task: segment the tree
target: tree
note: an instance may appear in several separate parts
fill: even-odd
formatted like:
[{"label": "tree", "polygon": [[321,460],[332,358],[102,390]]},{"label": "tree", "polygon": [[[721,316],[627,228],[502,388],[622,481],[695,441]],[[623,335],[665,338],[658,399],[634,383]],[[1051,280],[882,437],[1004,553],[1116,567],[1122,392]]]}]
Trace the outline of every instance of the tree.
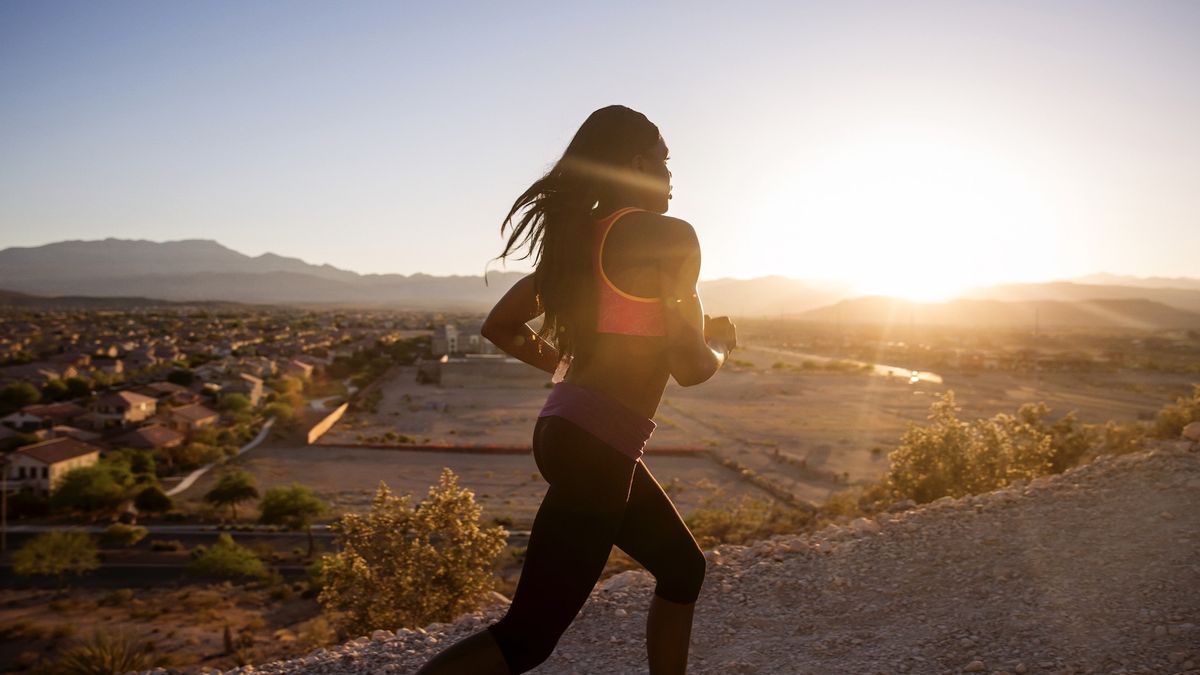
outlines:
[{"label": "tree", "polygon": [[41,393],[42,400],[53,402],[62,400],[69,397],[70,392],[65,382],[60,379],[51,379],[43,387]]},{"label": "tree", "polygon": [[297,531],[302,529],[306,531],[308,540],[308,557],[313,556],[314,544],[311,528],[313,520],[325,512],[326,506],[309,488],[298,483],[294,483],[288,486],[277,486],[268,490],[260,503],[260,522],[264,524],[278,524]]},{"label": "tree", "polygon": [[35,404],[40,400],[41,395],[36,387],[26,382],[18,382],[9,385],[0,390],[0,403],[5,413],[17,410],[27,405]]},{"label": "tree", "polygon": [[128,468],[129,472],[135,476],[136,480],[146,482],[144,481],[157,482],[155,457],[151,451],[125,447],[121,447],[110,453],[105,459],[110,462],[123,462]]},{"label": "tree", "polygon": [[185,368],[172,370],[166,377],[167,381],[174,384],[185,387],[191,386],[195,380],[195,376],[192,370]]},{"label": "tree", "polygon": [[60,585],[67,574],[79,575],[98,568],[99,562],[96,545],[92,537],[82,532],[58,530],[54,530],[37,535],[13,555],[13,572],[22,576],[56,576]]},{"label": "tree", "polygon": [[338,552],[321,557],[322,588],[318,598],[343,634],[356,634],[380,627],[419,626],[434,621],[448,621],[478,607],[491,585],[494,566],[505,546],[507,533],[502,527],[480,528],[479,523],[480,510],[471,491],[458,486],[455,473],[445,468],[437,485],[431,487],[425,500],[414,506],[410,495],[394,496],[382,481],[367,514],[344,514],[333,526],[338,538]]},{"label": "tree", "polygon": [[287,403],[280,401],[276,401],[265,406],[263,412],[264,416],[270,418],[272,417],[277,418],[280,423],[286,425],[292,423],[295,418],[295,411],[293,407]]},{"label": "tree", "polygon": [[225,413],[237,413],[246,411],[251,408],[250,400],[244,395],[240,393],[230,393],[222,397],[218,406],[220,412]]},{"label": "tree", "polygon": [[78,377],[69,377],[65,381],[70,398],[82,398],[88,396],[92,390],[91,384],[86,379]]},{"label": "tree", "polygon": [[237,520],[236,508],[239,503],[258,499],[260,495],[253,475],[241,469],[234,469],[224,473],[213,488],[208,491],[204,496],[205,501],[217,507],[230,506],[231,520]]},{"label": "tree", "polygon": [[93,465],[70,470],[64,475],[51,494],[50,502],[52,510],[61,511],[75,511],[95,514],[115,510],[128,496],[134,480],[127,464],[119,461],[110,461],[106,459]]}]

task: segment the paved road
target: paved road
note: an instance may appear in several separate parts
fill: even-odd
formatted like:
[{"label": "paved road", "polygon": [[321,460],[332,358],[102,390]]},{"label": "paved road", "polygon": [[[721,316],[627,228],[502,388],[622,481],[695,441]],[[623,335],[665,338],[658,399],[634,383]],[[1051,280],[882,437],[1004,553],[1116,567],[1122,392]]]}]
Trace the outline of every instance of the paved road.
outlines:
[{"label": "paved road", "polygon": [[[211,463],[197,469],[187,476],[179,483],[166,492],[167,495],[173,497],[188,489],[196,480],[202,476],[217,464]],[[265,422],[262,428],[255,438],[238,450],[235,456],[239,456],[259,445],[265,438],[275,421],[273,417]]]}]

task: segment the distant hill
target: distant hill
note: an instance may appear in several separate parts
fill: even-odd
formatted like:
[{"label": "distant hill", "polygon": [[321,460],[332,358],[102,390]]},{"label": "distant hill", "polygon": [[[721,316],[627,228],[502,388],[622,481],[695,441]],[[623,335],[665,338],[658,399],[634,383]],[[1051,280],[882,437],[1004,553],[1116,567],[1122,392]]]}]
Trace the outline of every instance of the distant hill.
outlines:
[{"label": "distant hill", "polygon": [[[66,241],[34,247],[14,247],[0,250],[0,288],[33,296],[67,298],[77,306],[85,298],[106,298],[108,303],[201,302],[230,302],[264,304],[343,305],[419,310],[486,311],[522,276],[522,272],[495,271],[483,276],[436,276],[424,274],[363,274],[268,253],[257,256],[244,255],[211,240],[198,239],[162,242],[110,238],[92,241]],[[1120,284],[1087,284],[1067,281],[1033,284],[1014,284],[977,288],[963,294],[963,298],[1011,302],[1145,300],[1150,305],[1115,307],[1122,321],[1143,322],[1153,326],[1190,322],[1184,314],[1169,316],[1161,306],[1200,314],[1200,279],[1142,279],[1095,274],[1095,279],[1112,279]],[[797,316],[853,298],[849,285],[772,276],[749,279],[718,279],[699,283],[706,312],[713,315],[750,316]],[[1072,313],[1047,305],[1046,321],[1059,317],[1068,325],[1094,320],[1104,305],[1091,307],[1095,312],[1077,308]],[[980,309],[979,317],[1018,316],[1023,310],[1009,308],[994,316]],[[9,298],[7,304],[20,304],[20,299]],[[869,315],[879,311],[854,309]]]},{"label": "distant hill", "polygon": [[1115,285],[1146,288],[1174,288],[1200,290],[1200,278],[1180,277],[1139,277],[1099,273],[1068,280],[1081,284],[1104,285]]},{"label": "distant hill", "polygon": [[1005,302],[994,300],[962,299],[937,303],[922,303],[873,296],[849,299],[802,314],[797,318],[808,321],[907,325],[990,326],[1006,328],[1033,327],[1035,323],[1043,328],[1117,328],[1147,330],[1200,329],[1200,313],[1189,312],[1160,303],[1142,299],[1101,299],[1070,302],[1047,300]]},{"label": "distant hill", "polygon": [[514,272],[490,272],[487,285],[482,276],[364,275],[326,265],[314,265],[269,253],[254,257],[241,254],[210,240],[158,241],[108,239],[95,241],[67,241],[35,247],[17,247],[0,250],[0,288],[42,296],[81,296],[104,297],[149,296],[166,300],[188,302],[219,300],[264,304],[331,303],[417,309],[480,311],[490,307],[522,274]]},{"label": "distant hill", "polygon": [[[93,241],[66,241],[35,247],[17,247],[0,250],[0,288],[38,296],[83,296],[112,298],[146,296],[179,302],[222,300],[262,304],[348,304],[417,309],[487,311],[523,273],[498,271],[489,273],[486,285],[482,277],[385,274],[360,274],[326,265],[314,265],[269,253],[251,258],[210,240],[157,241],[108,239]],[[701,282],[700,289],[709,314],[768,315],[806,311],[847,297],[847,287],[773,276],[747,280],[725,279]]]},{"label": "distant hill", "polygon": [[986,299],[1013,301],[1051,300],[1070,302],[1101,299],[1124,300],[1144,299],[1191,312],[1200,312],[1200,289],[1169,287],[1140,287],[1136,286],[1087,284],[1062,281],[1058,282],[1019,284],[1007,284],[976,288],[960,294],[963,298]]},{"label": "distant hill", "polygon": [[713,315],[728,315],[737,317],[754,316],[789,315],[817,308],[848,297],[851,293],[850,286],[798,280],[779,276],[766,276],[747,280],[731,279],[722,279],[700,282],[699,289],[706,313]]},{"label": "distant hill", "polygon": [[[156,307],[173,307],[184,303],[144,297],[40,296],[0,290],[0,307],[54,308],[71,309],[122,309]],[[241,303],[225,301],[211,301],[200,303],[186,303],[190,306],[199,305],[216,309],[239,307]]]}]

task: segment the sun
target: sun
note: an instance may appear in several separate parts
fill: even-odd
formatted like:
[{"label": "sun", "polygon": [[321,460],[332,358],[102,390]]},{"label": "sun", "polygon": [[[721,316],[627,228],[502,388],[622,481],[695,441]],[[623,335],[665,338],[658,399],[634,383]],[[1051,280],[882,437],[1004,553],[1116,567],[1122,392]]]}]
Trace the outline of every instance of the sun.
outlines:
[{"label": "sun", "polygon": [[781,246],[771,254],[796,270],[796,276],[836,278],[851,282],[861,294],[882,295],[923,302],[945,301],[972,286],[1045,277],[1045,270],[1054,267],[1056,245],[1053,209],[1030,171],[1002,149],[971,139],[935,132],[916,133],[893,130],[834,145],[797,166],[793,162],[787,186],[767,199],[761,217],[776,222]]}]

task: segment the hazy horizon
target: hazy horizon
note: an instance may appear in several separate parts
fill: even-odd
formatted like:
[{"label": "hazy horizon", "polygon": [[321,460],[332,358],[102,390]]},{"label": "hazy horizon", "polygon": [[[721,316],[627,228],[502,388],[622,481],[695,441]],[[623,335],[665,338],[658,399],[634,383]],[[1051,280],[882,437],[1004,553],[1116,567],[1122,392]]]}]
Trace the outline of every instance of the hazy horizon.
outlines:
[{"label": "hazy horizon", "polygon": [[736,11],[677,3],[543,7],[414,7],[372,2],[337,7],[318,3],[166,5],[147,2],[0,5],[0,148],[0,248],[75,239],[210,239],[251,256],[267,252],[362,273],[480,274],[500,249],[499,222],[513,198],[552,164],[584,117],[597,107],[619,101],[642,111],[659,125],[671,149],[675,194],[670,213],[694,223],[705,251],[702,279],[778,276],[852,284],[863,292],[932,300],[976,285],[1068,279],[1102,272],[1142,277],[1181,277],[1193,270],[1200,243],[1200,90],[1194,86],[1200,67],[1200,5],[1179,2],[963,4],[928,0],[903,7],[879,3],[759,3]]},{"label": "hazy horizon", "polygon": [[[264,255],[276,255],[286,258],[293,258],[310,265],[328,265],[294,256],[284,255],[274,251],[267,251],[257,254],[252,254],[240,251],[217,240],[200,237],[193,237],[169,240],[125,239],[118,237],[103,237],[98,239],[79,239],[63,240],[25,246],[13,246],[4,248],[32,248],[59,243],[102,241],[106,239],[155,243],[179,243],[191,241],[211,242],[242,255],[257,257]],[[1170,276],[1158,275],[1143,276],[1131,275],[1117,275],[1104,270],[1099,270],[1067,278],[1050,278],[1011,283],[1031,283],[1078,282],[1083,278],[1110,276],[1146,281],[1154,279],[1200,282],[1200,275],[1193,276],[1185,275]],[[806,277],[773,273],[765,273],[752,276],[735,276],[729,275],[717,277],[701,276],[700,282],[708,282],[728,280],[745,281],[767,278],[785,278],[790,280],[833,285],[846,283],[834,278]],[[481,276],[482,272],[474,274],[468,272],[460,273],[435,274],[421,270],[398,270],[378,272],[367,272],[356,269],[331,265],[342,271],[352,272],[363,276],[395,274],[406,276],[422,275],[435,276]],[[526,273],[526,271],[512,267],[506,268],[493,266],[486,270],[488,274],[499,272]],[[887,293],[873,293],[872,295],[887,295]],[[996,284],[1010,283],[1001,281]]]}]

